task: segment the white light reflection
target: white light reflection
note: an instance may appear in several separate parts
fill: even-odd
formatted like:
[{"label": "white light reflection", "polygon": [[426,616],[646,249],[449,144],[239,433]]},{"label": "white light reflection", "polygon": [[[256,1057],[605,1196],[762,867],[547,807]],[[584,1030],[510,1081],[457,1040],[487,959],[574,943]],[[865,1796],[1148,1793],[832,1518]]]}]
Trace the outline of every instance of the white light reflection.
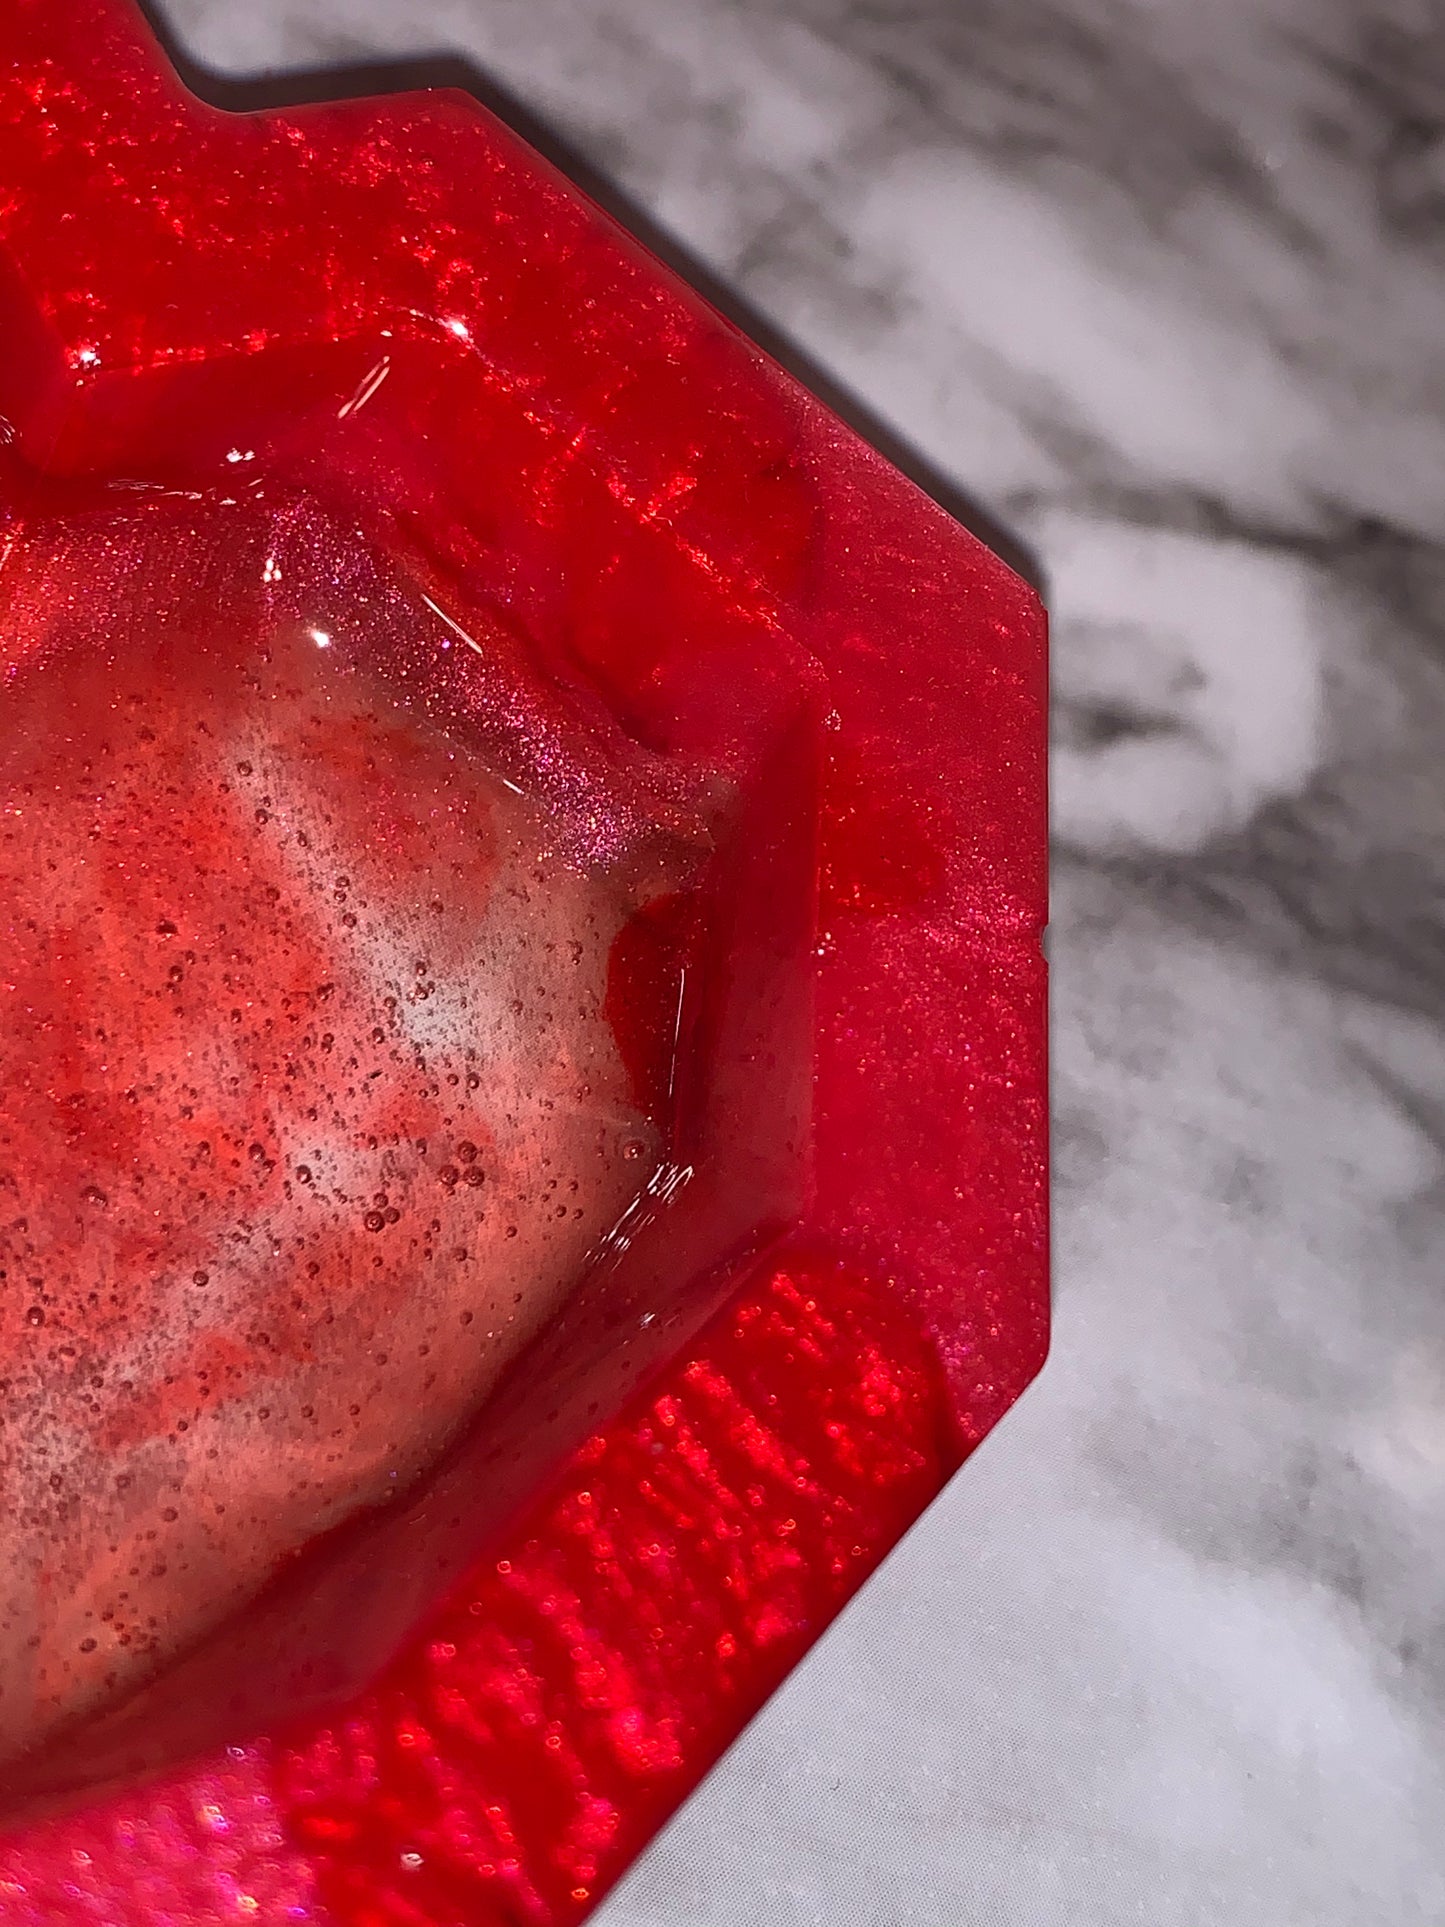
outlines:
[{"label": "white light reflection", "polygon": [[421,599],[432,612],[467,646],[480,656],[485,653],[480,645],[430,597],[423,593]]},{"label": "white light reflection", "polygon": [[376,393],[390,372],[390,356],[383,355],[364,377],[356,390],[338,411],[338,419],[343,421],[364,406]]}]

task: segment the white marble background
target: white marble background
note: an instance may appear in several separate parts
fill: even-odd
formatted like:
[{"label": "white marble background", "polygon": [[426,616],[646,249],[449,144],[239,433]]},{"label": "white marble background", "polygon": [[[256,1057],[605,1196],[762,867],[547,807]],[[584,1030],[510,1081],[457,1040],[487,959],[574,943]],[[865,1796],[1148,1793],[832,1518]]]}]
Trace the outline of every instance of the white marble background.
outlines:
[{"label": "white marble background", "polygon": [[1445,19],[1438,0],[411,0],[166,0],[165,13],[194,56],[232,74],[450,50],[468,53],[1034,549],[1056,621],[1058,1332],[1048,1372],[601,1912],[604,1927],[1429,1927],[1445,1922],[1445,1044],[1445,795],[1438,752],[1445,719]]}]

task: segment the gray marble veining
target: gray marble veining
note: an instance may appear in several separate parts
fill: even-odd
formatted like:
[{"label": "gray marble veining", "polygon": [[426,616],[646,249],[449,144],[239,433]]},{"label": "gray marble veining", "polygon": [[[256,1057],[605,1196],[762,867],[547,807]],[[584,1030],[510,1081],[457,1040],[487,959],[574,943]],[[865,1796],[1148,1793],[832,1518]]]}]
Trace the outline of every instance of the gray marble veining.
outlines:
[{"label": "gray marble veining", "polygon": [[451,49],[471,54],[1040,557],[1056,635],[1058,1331],[1048,1371],[601,1912],[607,1927],[1226,1927],[1433,1927],[1445,1918],[1445,792],[1439,765],[1445,697],[1445,21],[1433,0],[472,0],[167,0],[164,12],[195,56],[231,73]]}]

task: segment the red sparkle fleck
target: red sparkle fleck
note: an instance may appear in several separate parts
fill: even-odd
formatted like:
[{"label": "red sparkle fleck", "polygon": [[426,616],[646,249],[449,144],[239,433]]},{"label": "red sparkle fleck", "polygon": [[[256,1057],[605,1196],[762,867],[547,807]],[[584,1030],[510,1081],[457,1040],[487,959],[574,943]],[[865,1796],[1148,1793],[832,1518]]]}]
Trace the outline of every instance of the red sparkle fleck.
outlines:
[{"label": "red sparkle fleck", "polygon": [[[294,803],[236,771],[204,796],[192,750],[116,816],[90,819],[71,790],[37,831],[32,797],[10,796],[0,830],[66,847],[53,874],[0,855],[6,908],[24,910],[4,975],[29,1065],[7,1081],[0,1220],[25,1288],[3,1298],[4,1358],[74,1394],[86,1488],[44,1502],[74,1520],[104,1473],[215,1555],[229,1479],[266,1473],[268,1435],[296,1448],[308,1349],[329,1312],[370,1372],[423,1332],[415,1298],[501,1261],[461,1213],[481,1211],[512,1250],[490,1190],[511,1127],[460,1038],[472,923],[498,918],[559,946],[581,939],[574,893],[546,934],[506,836],[448,808],[430,773],[458,739],[559,833],[550,874],[609,878],[591,935],[598,1062],[552,1013],[558,1078],[516,1077],[539,1105],[596,1104],[679,1190],[632,1242],[657,1259],[555,1327],[597,1364],[570,1381],[544,1341],[494,1403],[505,1436],[319,1555],[147,1691],[130,1717],[26,1763],[4,1789],[19,1815],[125,1769],[206,1756],[107,1805],[30,1826],[0,1851],[5,1906],[26,1927],[230,1918],[245,1894],[262,1920],[321,1916],[337,1927],[565,1927],[587,1911],[1038,1367],[1044,1342],[1042,625],[1027,589],[472,102],[446,93],[235,118],[182,92],[125,0],[12,0],[0,21],[0,178],[25,188],[0,199],[0,406],[34,486],[0,533],[0,655],[7,703],[38,702],[55,608],[104,610],[119,656],[78,676],[79,725],[103,756],[98,678],[138,668],[170,619],[235,664],[286,615],[329,639],[277,696],[319,852],[329,810],[347,862],[298,885]],[[630,1030],[643,1002],[670,994],[681,956],[713,970],[681,1030],[712,1081],[672,1090],[675,1141],[640,1113],[679,1067],[661,1031]],[[389,704],[305,720],[308,678],[350,649]],[[212,1406],[249,1428],[189,1493],[163,1492]],[[685,941],[643,906],[687,887],[681,851],[704,852],[717,888]],[[455,1415],[475,1392],[436,1404],[465,1326],[440,1320],[406,1411]],[[435,1256],[416,1265],[411,1177],[449,1162],[486,1178],[426,1189]],[[336,1423],[372,1425],[380,1473],[401,1412],[366,1381]],[[121,1397],[96,1390],[71,1332],[82,1320],[122,1363]],[[218,543],[217,503],[245,497],[252,533]],[[506,1527],[467,1537],[512,1465]],[[261,1680],[269,1740],[231,1707]],[[175,901],[182,817],[191,827],[185,903]],[[29,1268],[32,1219],[58,1276]],[[217,1236],[245,1213],[255,1252]],[[106,852],[104,878],[83,876],[81,846]],[[766,1263],[717,1264],[773,1237]],[[320,1223],[340,1190],[356,1223]],[[226,585],[254,576],[234,623]],[[167,782],[186,800],[157,830]]]}]

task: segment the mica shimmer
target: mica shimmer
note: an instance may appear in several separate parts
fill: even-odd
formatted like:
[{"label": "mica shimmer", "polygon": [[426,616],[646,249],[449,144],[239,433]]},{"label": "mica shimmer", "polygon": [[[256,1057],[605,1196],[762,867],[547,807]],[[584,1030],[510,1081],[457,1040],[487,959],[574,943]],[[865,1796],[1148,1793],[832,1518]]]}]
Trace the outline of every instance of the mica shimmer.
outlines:
[{"label": "mica shimmer", "polygon": [[[823,768],[808,1006],[809,1193],[765,1252],[633,1319],[579,1444],[564,1439],[465,1573],[375,1564],[366,1583],[407,1636],[322,1689],[298,1675],[293,1718],[238,1719],[231,1742],[130,1787],[76,1784],[58,1817],[22,1816],[0,1844],[0,1924],[312,1922],[344,1927],[560,1927],[584,1915],[1038,1369],[1046,1342],[1043,965],[1045,696],[1042,616],[1029,589],[474,102],[447,92],[233,118],[191,99],[123,0],[12,0],[0,25],[0,413],[51,514],[125,481],[199,499],[263,476],[403,574],[444,623],[478,610],[527,692],[537,791],[585,840],[660,811],[681,835],[711,780],[732,786],[763,876],[791,877],[779,780],[806,759],[779,723],[766,782],[758,773],[761,718],[818,717]],[[675,933],[660,914],[621,947],[607,992],[640,1089],[657,1092],[663,1072],[625,1016],[629,1000],[672,994]],[[744,1167],[797,1130],[785,1100],[759,1106],[739,1081],[715,1153]],[[585,807],[597,771],[554,748],[545,692],[554,683],[597,723],[613,804]],[[54,583],[5,578],[8,649]],[[210,1675],[244,1695],[255,1642],[241,1624]],[[738,956],[762,953],[774,906],[742,891]],[[555,1414],[513,1402],[510,1424],[543,1435]],[[650,771],[678,772],[662,805]]]}]

